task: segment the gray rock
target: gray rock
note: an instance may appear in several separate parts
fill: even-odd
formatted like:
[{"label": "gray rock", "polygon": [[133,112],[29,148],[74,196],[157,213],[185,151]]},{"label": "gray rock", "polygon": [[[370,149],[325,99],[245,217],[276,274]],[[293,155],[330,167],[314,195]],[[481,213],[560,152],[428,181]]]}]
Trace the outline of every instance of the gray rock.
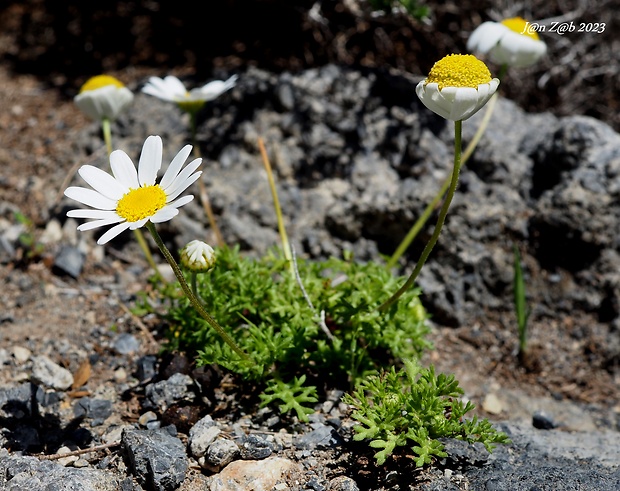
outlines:
[{"label": "gray rock", "polygon": [[121,333],[114,341],[114,348],[118,354],[130,354],[136,352],[140,349],[140,344],[137,338],[133,335],[129,333]]},{"label": "gray rock", "polygon": [[215,439],[208,447],[203,457],[199,461],[202,466],[214,472],[217,472],[234,460],[240,455],[240,450],[238,445],[234,441],[221,437]]},{"label": "gray rock", "polygon": [[121,481],[114,474],[91,468],[77,468],[65,467],[56,462],[48,461],[42,461],[34,457],[26,457],[8,454],[3,448],[0,452],[0,488],[12,491],[33,491],[38,490],[71,491],[77,490],[84,491],[118,491],[121,487]]},{"label": "gray rock", "polygon": [[86,258],[84,253],[75,247],[71,246],[65,245],[57,253],[54,260],[54,269],[61,272],[69,275],[74,278],[79,277],[84,265]]},{"label": "gray rock", "polygon": [[169,379],[152,383],[147,385],[145,391],[146,398],[143,405],[145,409],[158,409],[162,411],[174,403],[182,401],[194,401],[196,397],[194,380],[186,374],[177,373],[172,375]]},{"label": "gray rock", "polygon": [[251,434],[243,437],[240,443],[241,458],[245,460],[260,460],[269,457],[274,451],[274,445],[266,438],[260,435]]},{"label": "gray rock", "polygon": [[112,401],[103,399],[97,399],[88,397],[84,397],[77,401],[74,406],[74,413],[76,417],[83,417],[91,419],[91,426],[100,426],[112,413]]},{"label": "gray rock", "polygon": [[131,471],[136,477],[140,484],[150,490],[159,491],[167,491],[176,489],[184,480],[189,465],[184,445],[176,436],[172,436],[166,428],[155,430],[124,430],[122,434],[122,445],[130,464]]}]

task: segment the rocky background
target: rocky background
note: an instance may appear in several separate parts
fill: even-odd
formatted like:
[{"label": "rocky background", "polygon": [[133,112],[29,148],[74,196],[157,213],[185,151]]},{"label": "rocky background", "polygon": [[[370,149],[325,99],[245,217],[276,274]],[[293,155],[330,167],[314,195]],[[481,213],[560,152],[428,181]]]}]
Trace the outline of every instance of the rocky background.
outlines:
[{"label": "rocky background", "polygon": [[[548,489],[616,489],[618,473],[620,330],[620,136],[618,132],[617,39],[611,2],[529,5],[530,11],[511,11],[491,2],[433,5],[426,24],[402,14],[376,15],[360,2],[220,1],[206,17],[197,16],[192,3],[112,2],[105,6],[39,1],[7,3],[2,10],[4,96],[8,107],[2,119],[2,219],[3,339],[3,448],[0,464],[9,489],[42,489],[55,480],[85,489],[227,489],[218,471],[250,473],[253,462],[281,477],[281,489],[508,489]],[[139,92],[149,75],[177,74],[190,86],[238,73],[238,86],[208,106],[200,116],[198,134],[209,194],[227,243],[239,243],[247,254],[259,254],[278,243],[276,222],[257,142],[263,137],[274,166],[288,232],[298,254],[315,260],[350,250],[362,262],[391,254],[451,171],[453,127],[420,105],[413,88],[435,61],[450,52],[463,52],[468,35],[481,21],[517,14],[527,17],[609,23],[604,34],[543,35],[550,48],[547,58],[528,70],[509,70],[487,131],[464,171],[441,238],[418,281],[435,327],[436,351],[428,357],[439,369],[454,372],[484,417],[495,417],[516,443],[491,456],[451,441],[451,457],[427,473],[411,474],[402,460],[386,468],[374,468],[370,453],[350,443],[350,425],[335,393],[320,406],[310,428],[288,422],[269,412],[240,414],[230,394],[202,392],[204,375],[158,356],[157,340],[144,334],[150,328],[117,307],[133,301],[149,271],[131,239],[123,236],[103,249],[95,244],[96,235],[75,232],[75,224],[64,216],[71,203],[58,195],[81,163],[105,164],[100,131],[72,106],[72,97],[86,77],[105,71],[123,80],[137,94],[131,110],[113,125],[114,144],[136,158],[146,135],[161,134],[168,160],[189,140],[187,118],[174,107]],[[513,244],[523,255],[529,306],[532,357],[525,367],[516,358],[517,336],[512,304]],[[161,229],[170,245],[177,248],[197,237],[211,237],[197,201]],[[71,457],[61,465],[20,455],[64,451],[119,442],[105,453]],[[398,272],[409,273],[434,225],[434,215],[399,265]],[[70,393],[84,358],[93,366],[84,395]],[[31,257],[22,239],[27,231],[46,247]],[[485,111],[464,123],[464,142],[470,141]],[[32,220],[30,227],[14,220],[16,210]]]}]

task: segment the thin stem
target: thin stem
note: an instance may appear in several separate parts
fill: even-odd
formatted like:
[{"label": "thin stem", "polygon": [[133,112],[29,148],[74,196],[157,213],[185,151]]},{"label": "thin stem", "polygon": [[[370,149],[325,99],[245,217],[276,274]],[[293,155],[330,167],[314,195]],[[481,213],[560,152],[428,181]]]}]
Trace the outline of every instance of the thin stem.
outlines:
[{"label": "thin stem", "polygon": [[[400,258],[405,252],[423,227],[438,204],[444,196],[450,185],[451,177],[448,177],[444,182],[440,190],[433,199],[426,207],[424,211],[414,224],[388,261],[386,266],[390,269],[395,266]],[[489,123],[496,103],[498,98],[498,92],[495,92],[487,104],[487,108],[484,116],[474,136],[466,148],[462,155],[461,166],[464,166],[473,153]]]},{"label": "thin stem", "polygon": [[430,254],[438,239],[446,217],[450,204],[455,193],[458,182],[461,164],[461,147],[462,121],[455,121],[455,140],[454,163],[450,185],[445,200],[439,213],[438,220],[433,233],[429,241],[426,245],[413,271],[403,286],[385,302],[379,308],[380,311],[384,311],[400,298],[401,295],[413,284]]},{"label": "thin stem", "polygon": [[[223,236],[216,221],[214,213],[212,209],[204,181],[203,182],[202,175],[198,180],[200,197],[203,208],[209,222],[211,228],[215,235],[218,246],[223,247],[225,243]],[[201,154],[197,139],[197,111],[190,111],[190,122],[193,148],[195,156],[200,158]]]},{"label": "thin stem", "polygon": [[[148,263],[156,275],[163,283],[167,283],[164,277],[160,273],[157,267],[141,229],[135,229],[133,232],[136,239]],[[108,157],[112,152],[112,146],[111,123],[109,119],[104,117],[101,122],[102,126],[102,130],[108,154]]]},{"label": "thin stem", "polygon": [[209,313],[205,309],[202,304],[194,294],[190,288],[180,268],[153,225],[149,220],[146,226],[164,256],[172,268],[176,276],[183,291],[195,309],[218,333],[234,352],[238,354],[244,360],[250,360],[249,356],[244,352]]},{"label": "thin stem", "polygon": [[108,154],[109,155],[111,154],[112,150],[111,127],[111,123],[109,118],[104,117],[102,120],[102,131]]},{"label": "thin stem", "polygon": [[292,260],[292,256],[291,249],[285,227],[274,178],[270,162],[265,148],[263,139],[259,137],[258,142],[264,166],[266,171],[271,192],[273,199],[277,220],[279,232],[281,238],[284,255],[289,264],[292,273],[295,274],[295,269]]}]

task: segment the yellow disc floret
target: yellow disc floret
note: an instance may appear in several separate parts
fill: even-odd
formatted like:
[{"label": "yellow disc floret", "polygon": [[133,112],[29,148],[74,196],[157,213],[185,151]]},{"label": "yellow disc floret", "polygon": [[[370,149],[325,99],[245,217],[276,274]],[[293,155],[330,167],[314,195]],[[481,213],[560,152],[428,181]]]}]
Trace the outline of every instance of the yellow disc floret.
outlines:
[{"label": "yellow disc floret", "polygon": [[113,86],[120,88],[124,87],[124,84],[114,77],[106,75],[100,75],[89,78],[80,89],[80,93],[93,90],[112,85]]},{"label": "yellow disc floret", "polygon": [[505,19],[500,23],[507,27],[511,30],[519,34],[530,37],[536,40],[539,40],[539,37],[537,33],[534,29],[528,29],[528,21],[520,17],[515,17],[511,18]]},{"label": "yellow disc floret", "polygon": [[467,87],[476,88],[481,84],[485,84],[491,82],[492,78],[489,70],[485,64],[472,55],[451,54],[436,62],[433,66],[425,83],[437,83],[440,90],[446,87]]},{"label": "yellow disc floret", "polygon": [[154,215],[159,210],[165,206],[166,202],[167,196],[163,189],[158,185],[152,185],[133,189],[126,193],[118,202],[116,209],[117,214],[129,222],[135,222]]}]

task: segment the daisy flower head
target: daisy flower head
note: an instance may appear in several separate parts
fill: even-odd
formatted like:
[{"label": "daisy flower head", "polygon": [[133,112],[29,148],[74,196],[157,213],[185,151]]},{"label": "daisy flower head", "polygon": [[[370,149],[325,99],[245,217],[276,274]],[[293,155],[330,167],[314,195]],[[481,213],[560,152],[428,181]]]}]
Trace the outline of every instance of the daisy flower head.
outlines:
[{"label": "daisy flower head", "polygon": [[501,65],[517,67],[526,67],[534,64],[547,52],[547,46],[539,37],[535,29],[528,28],[529,22],[519,16],[498,22],[487,21],[478,26],[472,33],[467,43],[467,49],[472,52],[489,56],[492,61]]},{"label": "daisy flower head", "polygon": [[93,219],[78,226],[78,230],[82,231],[114,225],[99,238],[97,244],[103,245],[127,229],[134,230],[143,226],[149,221],[153,223],[167,222],[179,213],[177,209],[193,200],[193,195],[180,195],[201,176],[201,171],[196,172],[201,162],[200,158],[193,160],[183,169],[183,165],[191,153],[192,145],[186,145],[173,159],[160,181],[156,182],[162,162],[162,139],[158,136],[149,136],[144,143],[140,157],[137,170],[129,156],[123,150],[115,150],[110,155],[111,175],[91,165],[84,165],[77,171],[92,189],[73,186],[65,190],[64,195],[93,209],[75,209],[67,212],[67,217]]},{"label": "daisy flower head", "polygon": [[498,88],[499,79],[491,77],[490,72],[485,64],[472,55],[451,54],[445,57],[434,64],[427,78],[419,82],[416,88],[416,93],[423,104],[429,109],[448,120],[459,121],[468,119],[484,106]]},{"label": "daisy flower head", "polygon": [[151,77],[142,89],[142,92],[166,101],[176,103],[183,111],[190,112],[195,112],[201,109],[205,103],[214,100],[222,94],[235,86],[238,76],[234,75],[225,81],[219,80],[212,81],[201,87],[192,89],[188,91],[180,80],[174,76],[166,76],[165,78]]},{"label": "daisy flower head", "polygon": [[83,111],[87,116],[96,121],[100,121],[105,118],[113,121],[133,102],[133,93],[118,80],[114,77],[106,75],[99,75],[89,78],[81,88],[78,94],[74,97],[74,101],[81,111]]},{"label": "daisy flower head", "polygon": [[211,246],[199,240],[193,240],[186,245],[181,251],[180,256],[180,261],[182,265],[191,271],[196,272],[209,272],[215,267],[216,261],[215,251]]}]

